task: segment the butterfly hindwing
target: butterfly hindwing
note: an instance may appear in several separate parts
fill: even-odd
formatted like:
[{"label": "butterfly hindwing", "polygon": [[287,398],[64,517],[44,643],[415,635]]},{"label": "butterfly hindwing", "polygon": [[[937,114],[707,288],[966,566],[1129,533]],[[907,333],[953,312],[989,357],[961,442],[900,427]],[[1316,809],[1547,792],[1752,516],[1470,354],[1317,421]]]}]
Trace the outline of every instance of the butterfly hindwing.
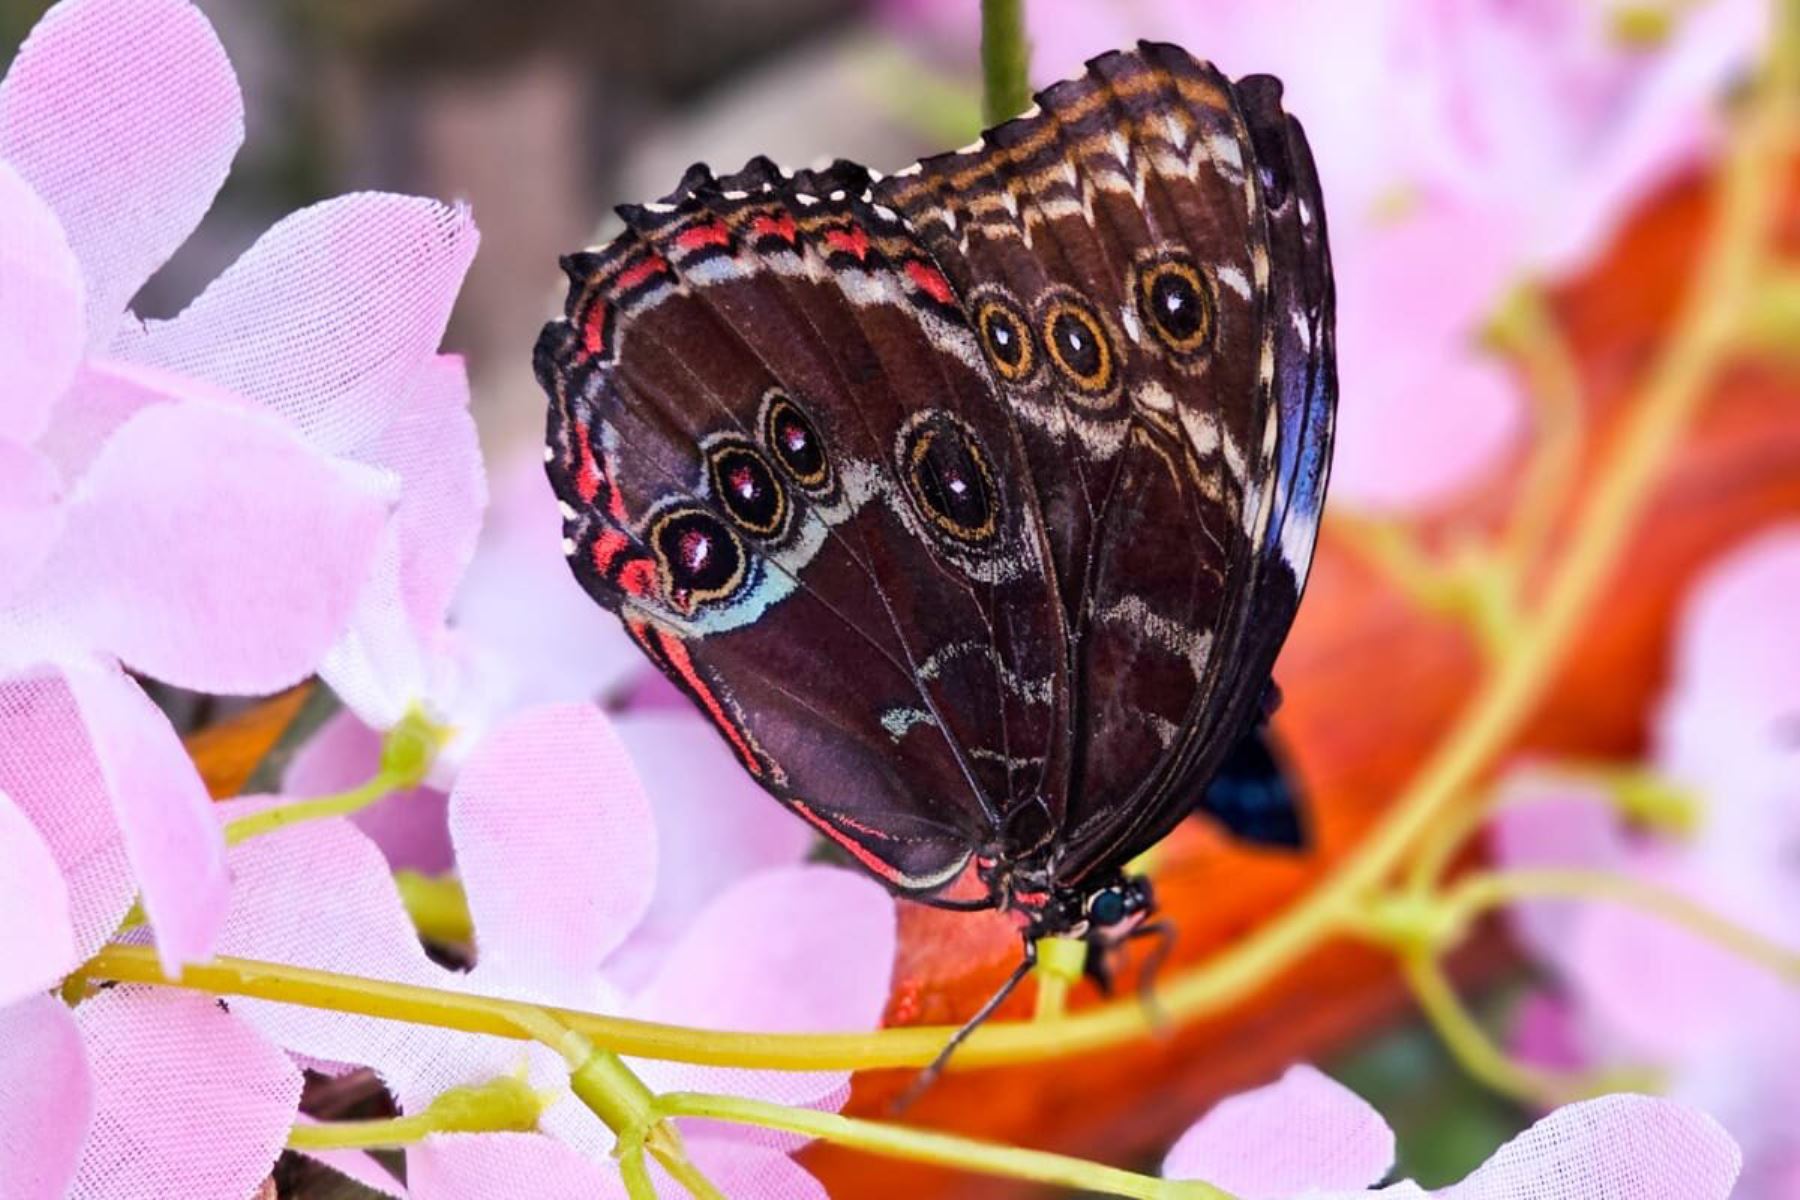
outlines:
[{"label": "butterfly hindwing", "polygon": [[1116,869],[1198,805],[1222,764],[1242,787],[1212,792],[1217,817],[1273,837],[1263,759],[1227,758],[1250,727],[1303,587],[1323,496],[1335,401],[1330,274],[1319,191],[1303,136],[1271,79],[1229,80],[1176,47],[1145,44],[1100,58],[974,146],[880,179],[850,162],[792,176],[762,158],[721,179],[698,166],[661,202],[621,209],[627,230],[604,249],[570,257],[569,303],[539,340],[537,371],[550,398],[549,461],[575,574],[712,720],[759,782],[897,889],[932,903],[1024,903],[1020,879],[1059,889]]}]

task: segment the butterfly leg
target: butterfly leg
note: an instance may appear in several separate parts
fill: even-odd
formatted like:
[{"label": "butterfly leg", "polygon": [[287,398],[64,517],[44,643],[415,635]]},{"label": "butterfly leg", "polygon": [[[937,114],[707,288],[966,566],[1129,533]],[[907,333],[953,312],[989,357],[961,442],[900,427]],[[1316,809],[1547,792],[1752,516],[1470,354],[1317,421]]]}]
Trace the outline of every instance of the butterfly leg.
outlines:
[{"label": "butterfly leg", "polygon": [[1138,981],[1139,998],[1153,1027],[1160,1032],[1169,1028],[1169,1020],[1156,1001],[1154,990],[1156,979],[1173,948],[1176,936],[1175,926],[1169,921],[1154,921],[1138,927],[1129,934],[1128,941],[1151,936],[1157,938],[1157,944],[1152,947],[1139,972]]},{"label": "butterfly leg", "polygon": [[935,1082],[954,1053],[970,1034],[987,1020],[1000,1005],[1037,966],[1037,952],[1034,942],[1025,940],[1024,954],[1020,963],[996,991],[953,1035],[934,1059],[893,1103],[892,1112],[897,1115],[909,1107]]}]

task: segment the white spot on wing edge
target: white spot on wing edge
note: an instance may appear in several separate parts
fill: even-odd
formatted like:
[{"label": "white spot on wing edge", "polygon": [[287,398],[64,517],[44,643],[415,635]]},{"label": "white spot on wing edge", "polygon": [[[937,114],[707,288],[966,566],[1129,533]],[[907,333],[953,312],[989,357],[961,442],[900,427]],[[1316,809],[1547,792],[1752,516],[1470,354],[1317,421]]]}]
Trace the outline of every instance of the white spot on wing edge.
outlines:
[{"label": "white spot on wing edge", "polygon": [[562,549],[565,557],[573,557],[577,552],[577,546],[574,539],[565,537],[562,541]]},{"label": "white spot on wing edge", "polygon": [[1252,295],[1250,283],[1238,267],[1219,267],[1215,273],[1218,280],[1230,288],[1246,301],[1250,300]]},{"label": "white spot on wing edge", "polygon": [[559,501],[559,510],[561,515],[565,521],[573,521],[577,519],[578,514],[574,507],[569,504],[565,501]]}]

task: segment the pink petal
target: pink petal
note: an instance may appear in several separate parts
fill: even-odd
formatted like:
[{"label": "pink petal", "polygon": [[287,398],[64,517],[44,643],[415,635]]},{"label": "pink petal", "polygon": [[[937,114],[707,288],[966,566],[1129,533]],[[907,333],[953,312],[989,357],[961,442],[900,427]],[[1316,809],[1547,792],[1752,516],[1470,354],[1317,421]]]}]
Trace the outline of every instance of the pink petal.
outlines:
[{"label": "pink petal", "polygon": [[1584,1045],[1585,1040],[1575,1006],[1565,998],[1536,989],[1528,994],[1514,1013],[1509,1041],[1512,1052],[1525,1063],[1547,1070],[1570,1072],[1582,1071],[1594,1064]]},{"label": "pink petal", "polygon": [[[1584,908],[1567,956],[1566,972],[1572,985],[1608,1031],[1618,1034],[1636,1055],[1667,1063],[1705,1060],[1749,1029],[1776,1029],[1792,1025],[1800,1011],[1789,981],[1667,920],[1623,905],[1597,903]],[[1705,876],[1672,862],[1639,863],[1632,873],[1643,882],[1682,894],[1707,909],[1800,952],[1800,938],[1792,909],[1732,905],[1724,889]]]},{"label": "pink petal", "polygon": [[[362,1151],[340,1150],[305,1150],[296,1152],[307,1158],[320,1163],[377,1194],[397,1200],[408,1200],[408,1189],[371,1155]],[[297,1113],[296,1125],[313,1125],[319,1122],[304,1113]]]},{"label": "pink petal", "polygon": [[196,7],[177,0],[69,0],[52,8],[29,35],[0,87],[0,157],[16,167],[57,215],[85,275],[88,347],[104,348],[128,302],[194,229],[220,187],[242,136],[242,103],[230,65],[207,20]]},{"label": "pink petal", "polygon": [[1725,1200],[1738,1174],[1742,1157],[1732,1139],[1708,1116],[1675,1102],[1632,1095],[1616,1095],[1560,1108],[1502,1147],[1491,1159],[1462,1182],[1437,1194],[1444,1200]]},{"label": "pink petal", "polygon": [[295,1118],[303,1080],[286,1055],[208,996],[156,989],[120,988],[87,999],[75,1012],[94,1072],[96,1101],[93,1131],[84,1150],[70,1200],[102,1200],[124,1196],[150,1200],[236,1199],[249,1196],[272,1168]]},{"label": "pink petal", "polygon": [[[1670,733],[1702,748],[1741,745],[1747,739],[1765,744],[1781,740],[1784,725],[1800,707],[1800,635],[1792,618],[1794,595],[1800,591],[1800,524],[1788,520],[1734,547],[1710,568],[1689,594],[1681,619],[1670,715],[1664,722],[1678,725]],[[1689,753],[1690,761],[1704,758],[1701,753]],[[1705,764],[1695,760],[1690,766],[1703,769]]]},{"label": "pink petal", "polygon": [[[1445,499],[1492,468],[1520,435],[1524,409],[1517,384],[1500,361],[1479,349],[1479,328],[1510,279],[1516,260],[1510,249],[1516,241],[1502,214],[1467,205],[1421,200],[1419,210],[1387,222],[1361,217],[1333,226],[1334,260],[1340,295],[1339,353],[1343,394],[1332,482],[1334,497],[1370,509],[1416,509]],[[1455,271],[1442,270],[1446,260],[1458,263]]]},{"label": "pink petal", "polygon": [[[650,809],[625,747],[604,716],[590,706],[568,705],[532,708],[495,730],[480,744],[460,771],[450,798],[450,828],[475,927],[481,970],[521,978],[577,980],[592,977],[605,957],[634,929],[650,902],[656,875],[658,844]],[[555,920],[545,920],[545,903],[554,896]]]},{"label": "pink petal", "polygon": [[455,624],[470,640],[513,667],[510,694],[495,700],[491,710],[500,716],[533,703],[588,701],[606,698],[635,679],[653,672],[616,617],[600,608],[573,578],[561,548],[561,520],[538,453],[533,453],[494,470],[494,496],[478,548],[454,601]]},{"label": "pink petal", "polygon": [[53,986],[80,962],[69,917],[68,890],[51,850],[39,831],[4,792],[0,790],[0,1011],[20,998]]},{"label": "pink petal", "polygon": [[[629,1014],[645,1019],[719,1029],[767,1031],[836,1031],[878,1028],[887,999],[895,947],[895,913],[892,899],[874,882],[846,870],[822,866],[794,866],[754,874],[714,899],[671,949],[648,986],[633,999]],[[735,1092],[793,1104],[813,1104],[838,1095],[847,1078],[842,1073],[793,1073],[733,1070],[667,1063],[643,1063],[640,1068],[656,1088]]]},{"label": "pink petal", "polygon": [[398,417],[356,455],[361,461],[396,472],[401,478],[401,497],[395,516],[399,533],[401,597],[412,625],[423,634],[433,633],[443,624],[453,590],[472,559],[487,500],[486,480],[476,428],[469,412],[469,388],[461,358],[439,355],[428,361],[420,373],[412,399]]},{"label": "pink petal", "polygon": [[0,681],[0,786],[41,835],[66,883],[70,918],[78,957],[88,957],[110,937],[131,905],[136,888],[108,786],[74,695],[60,673],[39,672]]},{"label": "pink petal", "polygon": [[86,1140],[94,1107],[93,1082],[74,1014],[55,997],[39,995],[0,1008],[0,1046],[5,1046],[7,1069],[0,1073],[0,1194],[12,1200],[63,1200]]},{"label": "pink petal", "polygon": [[80,360],[84,337],[84,294],[80,268],[55,215],[11,165],[0,159],[0,228],[7,232],[0,244],[0,377],[5,379],[5,395],[0,396],[0,442],[10,439],[29,444],[44,431],[53,405],[68,385]]},{"label": "pink petal", "polygon": [[63,515],[60,507],[61,479],[51,461],[29,447],[0,438],[0,606],[31,581],[48,557],[63,529]]},{"label": "pink petal", "polygon": [[561,1141],[540,1133],[442,1134],[407,1150],[407,1170],[412,1200],[513,1200],[527,1196],[535,1200],[609,1200],[626,1195],[616,1167],[585,1157]]},{"label": "pink petal", "polygon": [[202,377],[267,406],[297,427],[315,446],[333,454],[354,450],[379,434],[406,407],[419,374],[434,354],[479,237],[467,210],[419,198],[360,192],[301,209],[273,227],[179,316],[122,340],[118,351],[126,357]]},{"label": "pink petal", "polygon": [[209,957],[224,912],[229,885],[224,868],[223,848],[208,793],[168,719],[133,681],[115,669],[97,668],[65,671],[64,678],[91,738],[94,756],[112,799],[112,804],[165,970]]},{"label": "pink petal", "polygon": [[322,457],[273,419],[201,400],[146,407],[108,439],[75,493],[61,550],[45,570],[58,578],[63,600],[100,644],[134,668],[183,687],[226,693],[261,693],[288,685],[310,673],[347,622],[387,516],[388,484],[370,469]]},{"label": "pink petal", "polygon": [[644,919],[625,946],[607,963],[608,978],[631,984],[644,982],[658,958],[710,901],[741,880],[763,869],[799,864],[814,840],[804,823],[788,818],[748,775],[714,728],[683,698],[681,711],[624,714],[613,721],[650,793],[662,859],[681,868],[658,872],[655,896]]},{"label": "pink petal", "polygon": [[[432,788],[420,787],[397,792],[354,815],[350,820],[381,848],[393,870],[410,869],[432,874],[444,873],[455,865],[447,824],[448,796]],[[284,778],[284,790],[294,798],[335,794],[364,784],[378,771],[382,737],[350,712],[341,712],[331,717],[295,755]]]},{"label": "pink petal", "polygon": [[[1501,799],[1488,832],[1488,844],[1496,865],[1510,869],[1616,869],[1629,854],[1617,813],[1607,798],[1586,784],[1527,769],[1516,772],[1501,784]],[[1537,958],[1551,965],[1566,966],[1575,926],[1583,919],[1584,906],[1566,901],[1535,901],[1508,906],[1505,915],[1516,935]]]},{"label": "pink petal", "polygon": [[1357,1095],[1310,1066],[1293,1066],[1278,1082],[1222,1100],[1179,1139],[1162,1164],[1165,1178],[1202,1180],[1246,1200],[1280,1200],[1315,1189],[1359,1190],[1371,1187],[1387,1173],[1394,1161],[1394,1137],[1383,1117]]},{"label": "pink petal", "polygon": [[[387,864],[378,849],[344,820],[312,822],[242,842],[229,851],[228,861],[235,884],[230,911],[218,939],[218,952],[424,986],[445,986],[448,974],[429,961],[402,906]],[[367,1064],[386,1071],[415,1032],[396,1023],[250,999],[233,1000],[233,1009],[285,1049],[319,1059]],[[231,820],[269,802],[268,798],[247,799],[220,805],[220,819]],[[422,1045],[431,1031],[417,1030]]]}]

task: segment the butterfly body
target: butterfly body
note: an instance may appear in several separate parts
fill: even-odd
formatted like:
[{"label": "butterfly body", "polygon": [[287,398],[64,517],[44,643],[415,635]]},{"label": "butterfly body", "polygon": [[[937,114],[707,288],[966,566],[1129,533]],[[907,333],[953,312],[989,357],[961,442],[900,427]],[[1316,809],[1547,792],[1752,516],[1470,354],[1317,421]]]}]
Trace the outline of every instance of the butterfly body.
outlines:
[{"label": "butterfly body", "polygon": [[759,783],[897,892],[930,905],[1008,910],[1029,938],[1064,933],[1109,943],[1136,931],[1151,911],[1149,890],[1122,869],[1194,809],[1249,811],[1281,841],[1297,827],[1268,817],[1267,790],[1240,787],[1235,805],[1208,806],[1207,787],[1234,752],[1258,723],[1271,668],[1302,592],[1324,494],[1335,402],[1331,279],[1318,186],[1304,138],[1267,77],[1231,82],[1176,47],[1146,44],[1101,58],[976,145],[881,179],[850,162],[792,175],[761,159],[724,178],[696,166],[663,201],[620,209],[628,229],[605,248],[568,257],[568,307],[539,340],[535,366],[551,401],[547,457],[576,577],[705,713]]}]

